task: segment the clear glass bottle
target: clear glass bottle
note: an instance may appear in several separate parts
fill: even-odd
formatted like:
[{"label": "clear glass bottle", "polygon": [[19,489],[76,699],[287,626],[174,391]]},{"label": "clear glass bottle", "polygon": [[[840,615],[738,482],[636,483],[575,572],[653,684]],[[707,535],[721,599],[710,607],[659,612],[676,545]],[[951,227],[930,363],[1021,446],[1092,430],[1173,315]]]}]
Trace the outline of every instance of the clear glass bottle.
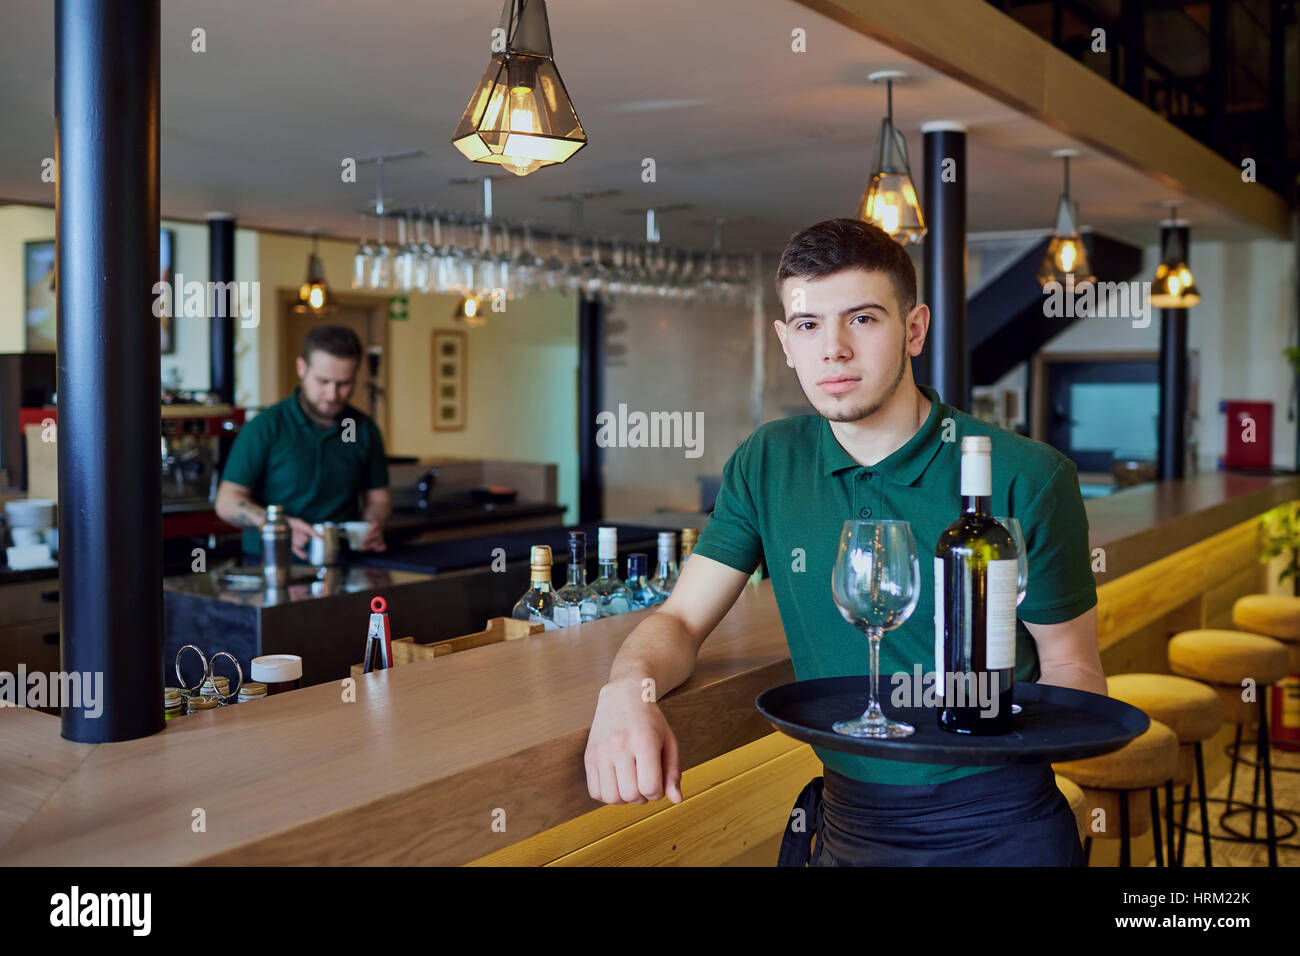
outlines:
[{"label": "clear glass bottle", "polygon": [[598,561],[599,575],[591,586],[598,599],[599,617],[609,617],[629,611],[631,594],[617,575],[617,529],[612,527],[598,527]]},{"label": "clear glass bottle", "polygon": [[530,557],[530,574],[531,586],[516,603],[511,614],[512,618],[542,624],[545,630],[555,630],[558,626],[554,619],[554,612],[556,597],[551,585],[552,558],[550,546],[538,545],[531,548]]},{"label": "clear glass bottle", "polygon": [[658,561],[655,576],[650,582],[651,587],[660,594],[660,601],[665,600],[675,584],[678,576],[678,571],[676,559],[676,535],[672,532],[660,532],[657,537]]},{"label": "clear glass bottle", "polygon": [[629,610],[638,610],[646,608],[662,602],[663,598],[650,584],[646,577],[648,565],[648,555],[642,552],[635,552],[628,555],[628,571],[627,588],[630,595]]},{"label": "clear glass bottle", "polygon": [[556,593],[554,620],[559,628],[595,620],[599,615],[599,602],[596,594],[586,579],[586,541],[584,531],[569,532],[569,550],[568,583]]}]

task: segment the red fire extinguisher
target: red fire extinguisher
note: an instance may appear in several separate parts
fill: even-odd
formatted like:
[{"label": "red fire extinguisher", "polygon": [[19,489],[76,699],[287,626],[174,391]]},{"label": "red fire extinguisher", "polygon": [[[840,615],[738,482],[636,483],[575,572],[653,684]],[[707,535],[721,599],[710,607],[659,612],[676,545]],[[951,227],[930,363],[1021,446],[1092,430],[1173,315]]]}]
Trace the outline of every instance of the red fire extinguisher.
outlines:
[{"label": "red fire extinguisher", "polygon": [[1300,751],[1300,674],[1291,673],[1272,687],[1272,703],[1269,732],[1272,745],[1288,751]]}]

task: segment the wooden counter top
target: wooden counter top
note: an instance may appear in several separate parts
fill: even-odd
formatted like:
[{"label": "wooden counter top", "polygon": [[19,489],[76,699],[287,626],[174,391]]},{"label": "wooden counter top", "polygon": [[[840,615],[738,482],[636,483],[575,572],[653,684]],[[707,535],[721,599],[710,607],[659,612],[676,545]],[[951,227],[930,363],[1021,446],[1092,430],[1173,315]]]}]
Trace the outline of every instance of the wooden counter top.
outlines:
[{"label": "wooden counter top", "polygon": [[[340,684],[332,683],[169,722],[166,730],[152,737],[114,744],[84,745],[62,740],[58,719],[22,709],[0,707],[0,864],[461,864],[599,807],[587,794],[581,759],[598,691],[621,641],[645,611],[397,668],[359,679],[354,703],[342,702]],[[769,580],[746,591],[702,647],[693,678],[662,701],[665,714],[678,737],[684,770],[771,732],[752,706],[757,693],[794,677]],[[1138,488],[1088,502],[1092,544],[1108,551],[1108,580],[1300,496],[1300,478],[1209,474],[1184,482]],[[206,816],[206,833],[192,833],[191,822],[198,807]]]}]

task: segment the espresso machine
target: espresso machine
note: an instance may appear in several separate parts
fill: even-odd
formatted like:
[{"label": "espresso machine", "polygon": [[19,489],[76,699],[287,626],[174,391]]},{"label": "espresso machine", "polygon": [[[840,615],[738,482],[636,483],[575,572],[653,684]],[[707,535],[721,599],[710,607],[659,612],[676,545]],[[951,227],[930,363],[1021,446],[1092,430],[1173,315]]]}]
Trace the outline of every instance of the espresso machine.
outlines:
[{"label": "espresso machine", "polygon": [[204,504],[215,501],[221,470],[234,438],[245,419],[244,410],[224,405],[175,404],[162,406],[160,456],[163,505]]}]

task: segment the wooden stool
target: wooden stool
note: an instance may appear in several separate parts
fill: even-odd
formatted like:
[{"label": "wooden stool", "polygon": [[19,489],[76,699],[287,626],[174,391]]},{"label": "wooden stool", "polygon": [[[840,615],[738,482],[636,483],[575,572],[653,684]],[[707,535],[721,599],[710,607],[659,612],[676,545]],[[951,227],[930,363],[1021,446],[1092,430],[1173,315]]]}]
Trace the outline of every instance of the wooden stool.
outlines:
[{"label": "wooden stool", "polygon": [[1233,623],[1240,630],[1273,638],[1285,644],[1289,654],[1288,674],[1300,673],[1300,597],[1281,595],[1255,594],[1239,598],[1234,604],[1232,614]]},{"label": "wooden stool", "polygon": [[[1102,808],[1108,821],[1118,814],[1121,840],[1120,865],[1125,868],[1131,865],[1130,837],[1152,828],[1158,866],[1163,866],[1159,814],[1153,811],[1157,805],[1156,789],[1174,776],[1178,758],[1178,738],[1172,729],[1153,718],[1147,731],[1117,751],[1091,758],[1054,764],[1054,771],[1075,782],[1083,791],[1087,807],[1086,819],[1091,819],[1096,809]],[[1090,826],[1084,842],[1085,862],[1090,856],[1092,832]],[[1114,838],[1113,829],[1107,824],[1099,836]],[[1149,800],[1140,799],[1142,790],[1149,790]]]},{"label": "wooden stool", "polygon": [[[1178,633],[1169,642],[1168,655],[1171,671],[1209,684],[1217,694],[1223,706],[1223,719],[1236,725],[1236,740],[1233,747],[1229,789],[1225,810],[1219,819],[1221,827],[1239,841],[1256,842],[1254,822],[1258,804],[1258,793],[1261,764],[1264,777],[1266,838],[1270,867],[1277,866],[1277,836],[1273,798],[1267,708],[1267,688],[1286,675],[1289,658],[1285,645],[1272,638],[1230,630],[1200,629]],[[1252,709],[1258,713],[1257,761],[1253,801],[1234,809],[1232,798],[1242,729],[1252,720]],[[1229,815],[1251,810],[1252,827],[1249,838],[1230,828],[1225,821]],[[1255,683],[1256,700],[1253,704],[1242,700],[1243,682],[1249,679]],[[1295,822],[1286,817],[1287,821],[1295,832]]]},{"label": "wooden stool", "polygon": [[1072,781],[1059,774],[1055,774],[1055,781],[1058,788],[1065,797],[1076,820],[1076,825],[1081,843],[1087,838],[1087,814],[1088,810],[1085,796],[1081,788]]},{"label": "wooden stool", "polygon": [[[1173,775],[1166,785],[1166,831],[1169,859],[1181,867],[1185,848],[1190,788],[1194,776],[1199,797],[1205,866],[1212,865],[1202,746],[1202,742],[1211,738],[1218,732],[1223,720],[1223,709],[1217,693],[1203,683],[1183,677],[1160,674],[1137,673],[1117,675],[1107,679],[1108,696],[1135,706],[1173,730],[1179,741],[1178,761]],[[1184,787],[1178,847],[1175,854],[1173,811],[1173,789],[1180,785]]]}]

